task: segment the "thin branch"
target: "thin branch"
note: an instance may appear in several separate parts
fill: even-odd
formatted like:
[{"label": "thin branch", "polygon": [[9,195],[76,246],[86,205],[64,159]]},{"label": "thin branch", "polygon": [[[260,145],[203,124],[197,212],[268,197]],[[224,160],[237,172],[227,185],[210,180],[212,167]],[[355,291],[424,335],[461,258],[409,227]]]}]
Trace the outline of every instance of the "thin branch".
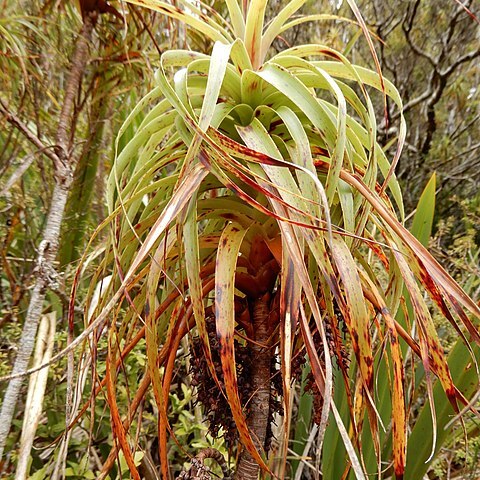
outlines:
[{"label": "thin branch", "polygon": [[465,125],[459,124],[456,128],[451,134],[451,136],[450,140],[453,141],[460,137],[464,132],[469,130],[471,126],[477,123],[477,122],[480,118],[480,113],[476,115],[475,116],[470,122]]},{"label": "thin branch", "polygon": [[480,24],[480,21],[476,15],[469,9],[471,1],[468,1],[463,3],[459,0],[454,0],[455,2],[459,4],[460,8],[468,14],[472,19],[474,21],[479,24]]},{"label": "thin branch", "polygon": [[35,146],[43,153],[52,160],[55,166],[59,165],[60,160],[53,150],[49,150],[54,148],[54,146],[48,146],[44,145],[42,141],[22,122],[18,116],[13,113],[6,102],[0,99],[0,112],[2,112],[8,122],[14,126]]},{"label": "thin branch", "polygon": [[448,157],[447,159],[439,163],[438,162],[438,166],[442,166],[462,156],[469,154],[478,149],[480,149],[480,142],[477,142],[477,143],[462,151],[458,153],[453,156]]},{"label": "thin branch", "polygon": [[[429,84],[429,88],[424,92],[410,101],[406,104],[404,106],[402,111],[405,113],[424,101],[425,100],[431,96],[433,92],[431,86]],[[397,112],[392,119],[395,120],[401,115]]]},{"label": "thin branch", "polygon": [[449,24],[446,33],[442,38],[443,48],[439,58],[439,63],[442,62],[445,57],[448,50],[448,46],[452,39],[456,29],[459,16],[464,12],[464,8],[460,7],[451,16]]},{"label": "thin branch", "polygon": [[414,20],[416,16],[418,8],[420,4],[420,0],[416,0],[411,14],[410,16],[408,10],[402,23],[402,29],[404,33],[405,38],[410,48],[418,55],[424,58],[436,69],[438,66],[438,61],[436,60],[429,54],[416,45],[410,35],[413,25]]},{"label": "thin branch", "polygon": [[148,24],[145,20],[142,14],[139,10],[140,9],[135,8],[134,5],[129,5],[130,9],[134,14],[134,18],[137,15],[140,20],[152,42],[157,51],[159,55],[163,55],[160,47],[157,41]]},{"label": "thin branch", "polygon": [[466,62],[468,62],[474,59],[479,56],[480,56],[480,47],[476,50],[468,53],[464,55],[459,58],[452,64],[446,69],[440,72],[439,71],[439,75],[443,77],[447,77],[451,75],[460,65]]}]

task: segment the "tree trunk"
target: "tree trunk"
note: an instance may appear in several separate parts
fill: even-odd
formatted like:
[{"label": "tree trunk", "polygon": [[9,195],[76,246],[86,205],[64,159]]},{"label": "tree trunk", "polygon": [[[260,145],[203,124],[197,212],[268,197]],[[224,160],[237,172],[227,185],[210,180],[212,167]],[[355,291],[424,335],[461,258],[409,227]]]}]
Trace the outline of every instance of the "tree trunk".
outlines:
[{"label": "tree trunk", "polygon": [[[252,374],[251,379],[254,393],[250,401],[248,424],[254,443],[260,452],[264,450],[269,417],[271,388],[270,383],[272,352],[268,343],[271,332],[269,324],[270,304],[270,294],[268,293],[254,302],[253,313],[253,326],[255,343],[251,345],[252,357]],[[257,480],[260,467],[245,448],[241,453],[234,480]]]},{"label": "tree trunk", "polygon": [[[60,230],[63,219],[66,201],[72,184],[75,161],[70,146],[70,138],[72,126],[72,116],[75,98],[78,92],[88,57],[88,46],[91,38],[95,20],[94,16],[86,16],[80,33],[77,40],[66,85],[64,101],[59,119],[56,137],[56,178],[46,225],[36,261],[36,278],[24,324],[13,369],[11,374],[18,374],[27,370],[34,346],[38,326],[47,289],[56,281],[55,276],[54,262],[58,251]],[[2,458],[7,438],[11,425],[15,409],[23,382],[23,376],[11,379],[5,393],[0,414],[0,459]]]}]

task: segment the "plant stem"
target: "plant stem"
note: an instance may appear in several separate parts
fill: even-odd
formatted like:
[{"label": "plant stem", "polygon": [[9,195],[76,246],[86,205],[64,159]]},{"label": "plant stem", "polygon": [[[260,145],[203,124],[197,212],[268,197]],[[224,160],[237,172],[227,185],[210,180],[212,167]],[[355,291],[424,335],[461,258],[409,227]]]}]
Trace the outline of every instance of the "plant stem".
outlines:
[{"label": "plant stem", "polygon": [[[250,413],[248,419],[248,425],[254,442],[259,452],[264,449],[268,424],[270,405],[270,379],[272,352],[268,345],[271,330],[269,325],[270,303],[270,294],[268,293],[255,301],[253,308],[253,327],[255,343],[251,345],[252,355],[252,370],[251,379],[254,393],[250,401]],[[259,471],[259,466],[245,448],[241,454],[234,480],[257,480]]]},{"label": "plant stem", "polygon": [[[46,293],[50,285],[56,282],[55,277],[56,273],[53,265],[58,251],[60,230],[64,215],[65,206],[72,183],[76,161],[72,153],[69,143],[70,132],[73,128],[72,115],[75,98],[80,87],[88,56],[88,47],[92,34],[95,21],[94,16],[86,16],[82,29],[77,39],[65,90],[65,95],[57,129],[55,150],[56,156],[56,168],[55,185],[45,228],[36,261],[35,282],[25,320],[12,373],[17,374],[23,372],[27,369],[34,346],[38,326]],[[11,425],[15,409],[23,382],[23,377],[11,379],[5,393],[0,414],[0,459],[2,458],[7,438]]]}]

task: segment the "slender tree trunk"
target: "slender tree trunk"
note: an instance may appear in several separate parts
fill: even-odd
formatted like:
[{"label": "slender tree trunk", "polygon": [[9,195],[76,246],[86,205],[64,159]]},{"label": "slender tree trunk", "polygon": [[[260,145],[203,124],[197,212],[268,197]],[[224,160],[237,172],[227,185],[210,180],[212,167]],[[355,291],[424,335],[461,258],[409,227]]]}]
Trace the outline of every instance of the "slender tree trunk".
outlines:
[{"label": "slender tree trunk", "polygon": [[[255,301],[253,309],[253,327],[256,343],[252,345],[252,382],[254,394],[250,402],[250,414],[248,418],[248,425],[254,442],[259,452],[264,449],[269,418],[270,402],[270,383],[272,352],[270,347],[267,343],[271,333],[269,324],[270,304],[270,294],[268,293],[261,298]],[[241,453],[234,480],[257,480],[260,467],[245,448]]]},{"label": "slender tree trunk", "polygon": [[[58,161],[55,166],[56,170],[55,186],[53,192],[45,229],[39,248],[36,264],[35,282],[25,320],[24,325],[12,374],[17,374],[27,370],[35,342],[36,335],[46,293],[50,285],[56,281],[55,276],[54,262],[57,256],[60,230],[64,214],[65,206],[72,183],[75,166],[75,160],[69,144],[70,132],[72,125],[72,116],[75,97],[80,87],[88,56],[88,47],[92,34],[95,21],[95,15],[85,17],[82,29],[77,39],[71,63],[66,85],[65,95],[56,135],[56,154]],[[5,393],[0,414],[0,459],[2,458],[5,445],[12,421],[15,409],[23,382],[23,377],[17,377],[10,381]]]}]

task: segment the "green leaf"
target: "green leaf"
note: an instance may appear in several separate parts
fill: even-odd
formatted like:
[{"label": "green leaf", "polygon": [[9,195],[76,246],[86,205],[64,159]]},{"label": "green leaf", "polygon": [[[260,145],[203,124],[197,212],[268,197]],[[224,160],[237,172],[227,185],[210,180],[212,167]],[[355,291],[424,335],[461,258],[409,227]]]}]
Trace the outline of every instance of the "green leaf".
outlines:
[{"label": "green leaf", "polygon": [[413,220],[412,226],[410,230],[413,235],[425,246],[427,246],[430,238],[433,223],[435,208],[436,175],[434,173],[428,182],[423,191],[419,200]]},{"label": "green leaf", "polygon": [[309,69],[327,82],[338,101],[338,112],[335,126],[327,109],[313,97],[309,90],[293,75],[284,68],[268,63],[258,75],[274,86],[287,97],[294,101],[302,111],[325,136],[326,141],[332,153],[331,162],[332,167],[328,174],[326,190],[330,206],[331,205],[341,169],[343,165],[346,137],[346,104],[343,94],[331,77],[325,72],[312,66],[308,62],[292,57],[288,57],[282,60],[290,60],[289,67],[296,65]]},{"label": "green leaf", "polygon": [[268,0],[250,0],[247,13],[245,32],[245,46],[250,58],[253,67],[256,71],[261,66],[262,58],[261,53],[263,28],[265,17],[265,12]]},{"label": "green leaf", "polygon": [[288,19],[305,4],[306,0],[290,0],[269,24],[262,38],[261,48],[262,56],[262,60],[263,60],[276,37],[280,34],[285,23]]},{"label": "green leaf", "polygon": [[[431,404],[427,401],[420,412],[409,436],[409,441],[405,474],[405,478],[423,478],[430,466],[433,459],[427,461],[431,455],[432,445],[432,424],[430,414]],[[448,356],[448,363],[457,386],[467,398],[471,397],[478,389],[478,380],[477,373],[470,356],[462,340],[458,340]],[[437,455],[444,444],[452,433],[451,429],[445,428],[455,413],[451,405],[447,400],[441,383],[437,381],[433,389],[433,400],[437,410],[437,426],[435,455]],[[476,361],[480,363],[480,349],[476,345],[475,352]]]},{"label": "green leaf", "polygon": [[225,0],[230,16],[232,23],[234,31],[236,37],[240,39],[244,38],[245,34],[245,21],[241,10],[239,4],[238,0]]}]

